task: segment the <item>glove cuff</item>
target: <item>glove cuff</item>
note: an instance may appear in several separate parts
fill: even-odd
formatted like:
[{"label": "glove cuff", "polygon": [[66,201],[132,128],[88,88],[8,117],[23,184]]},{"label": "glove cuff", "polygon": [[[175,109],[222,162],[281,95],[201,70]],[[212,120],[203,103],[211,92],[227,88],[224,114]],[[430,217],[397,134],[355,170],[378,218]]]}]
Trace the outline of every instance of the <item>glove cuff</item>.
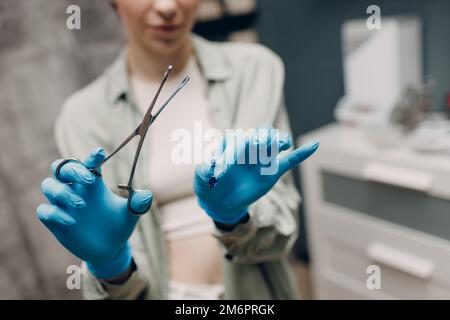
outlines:
[{"label": "glove cuff", "polygon": [[247,213],[244,217],[240,219],[237,223],[233,224],[224,224],[220,222],[214,220],[214,223],[217,229],[218,229],[225,232],[230,232],[234,230],[238,225],[243,224],[248,222],[250,218],[249,214]]},{"label": "glove cuff", "polygon": [[242,209],[236,214],[235,214],[228,216],[220,215],[213,212],[209,210],[206,210],[207,214],[215,221],[220,223],[225,224],[231,225],[239,223],[247,214],[248,212],[248,208],[246,207]]},{"label": "glove cuff", "polygon": [[89,270],[96,278],[101,279],[106,279],[113,278],[127,271],[131,264],[132,259],[131,254],[131,248],[127,242],[118,252],[112,259],[104,263],[100,264],[93,264],[86,262],[87,266]]}]

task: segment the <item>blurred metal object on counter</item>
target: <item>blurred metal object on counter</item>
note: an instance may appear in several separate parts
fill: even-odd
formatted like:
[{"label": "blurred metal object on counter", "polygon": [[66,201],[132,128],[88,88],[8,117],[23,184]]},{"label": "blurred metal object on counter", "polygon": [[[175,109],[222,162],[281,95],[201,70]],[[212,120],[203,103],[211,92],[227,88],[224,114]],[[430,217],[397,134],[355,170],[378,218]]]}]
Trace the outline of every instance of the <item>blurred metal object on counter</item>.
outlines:
[{"label": "blurred metal object on counter", "polygon": [[[392,123],[392,116],[399,102],[405,101],[416,100],[414,90],[420,90],[423,76],[422,69],[422,23],[419,17],[414,16],[383,17],[383,28],[379,30],[369,30],[364,19],[346,21],[342,26],[343,60],[345,95],[338,101],[335,111],[335,117],[341,122],[355,124],[373,128],[378,132],[378,126],[382,127]],[[406,116],[404,120],[409,121],[410,116]]]},{"label": "blurred metal object on counter", "polygon": [[420,123],[426,119],[427,115],[434,109],[432,103],[432,93],[435,86],[435,81],[432,76],[428,76],[426,81],[422,86],[415,88],[411,87],[407,88],[400,101],[395,106],[391,118],[392,123],[400,125],[406,131],[414,130]]},{"label": "blurred metal object on counter", "polygon": [[450,155],[450,120],[446,118],[444,112],[439,114],[434,114],[425,121],[420,124],[416,129],[412,131],[408,138],[408,145],[414,150],[419,152],[434,153],[444,153]]}]

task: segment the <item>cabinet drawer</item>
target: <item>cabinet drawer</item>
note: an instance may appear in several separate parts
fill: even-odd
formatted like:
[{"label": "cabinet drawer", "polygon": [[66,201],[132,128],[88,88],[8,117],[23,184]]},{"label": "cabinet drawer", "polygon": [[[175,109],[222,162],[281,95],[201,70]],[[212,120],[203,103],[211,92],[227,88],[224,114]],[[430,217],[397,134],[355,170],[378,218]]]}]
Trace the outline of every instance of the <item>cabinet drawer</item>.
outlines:
[{"label": "cabinet drawer", "polygon": [[351,300],[365,300],[369,299],[376,300],[374,299],[391,300],[394,298],[388,295],[387,295],[380,290],[369,290],[360,281],[348,276],[347,274],[337,272],[336,270],[328,269],[318,280],[316,288],[319,288],[317,298],[320,299],[328,299]]},{"label": "cabinet drawer", "polygon": [[[415,231],[376,219],[332,205],[324,205],[321,211],[323,250],[318,257],[320,263],[338,273],[343,274],[355,280],[362,288],[366,288],[366,281],[370,274],[367,274],[367,266],[376,265],[381,268],[381,290],[376,290],[394,298],[417,299],[450,299],[450,246],[446,241],[425,235]],[[327,269],[322,269],[325,273]]]},{"label": "cabinet drawer", "polygon": [[404,226],[436,236],[450,241],[450,200],[433,197],[426,193],[404,188],[390,186],[385,184],[351,178],[324,171],[322,175],[323,201],[350,209],[364,215],[368,215]]},{"label": "cabinet drawer", "polygon": [[[364,254],[355,254],[350,250],[347,251],[339,247],[339,243],[334,242],[334,246],[330,250],[330,266],[334,273],[344,275],[352,279],[359,292],[365,292],[365,296],[370,298],[387,297],[391,297],[399,299],[450,299],[450,288],[430,279],[422,278],[398,268],[391,266],[372,260]],[[377,265],[380,269],[380,289],[368,289],[366,282],[372,273],[368,274],[366,269],[372,265]],[[333,280],[333,276],[328,276],[329,280]]]}]

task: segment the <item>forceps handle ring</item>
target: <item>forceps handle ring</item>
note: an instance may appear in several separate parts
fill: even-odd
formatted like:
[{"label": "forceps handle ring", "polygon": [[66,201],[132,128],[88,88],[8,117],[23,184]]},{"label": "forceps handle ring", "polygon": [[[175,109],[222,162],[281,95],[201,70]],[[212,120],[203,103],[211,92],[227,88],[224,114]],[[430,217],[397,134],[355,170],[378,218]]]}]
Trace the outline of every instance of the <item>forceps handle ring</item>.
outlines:
[{"label": "forceps handle ring", "polygon": [[[132,214],[137,215],[141,215],[148,211],[150,207],[146,208],[143,212],[138,212],[132,209],[131,202],[133,195],[137,192],[130,186],[132,185],[127,185],[119,184],[118,187],[119,189],[126,190],[128,193],[128,202],[127,200],[128,209]],[[62,178],[60,174],[62,167],[68,163],[72,162],[81,163],[80,159],[76,158],[66,158],[61,161],[58,165],[55,170],[55,178],[60,181],[64,183],[66,183],[70,185],[74,182],[70,182]],[[96,177],[101,178],[101,174],[94,168],[86,168],[93,173]]]},{"label": "forceps handle ring", "polygon": [[131,205],[132,198],[136,192],[137,191],[133,189],[131,185],[120,184],[119,183],[118,188],[122,190],[126,190],[128,193],[128,199],[127,203],[129,212],[130,212],[135,215],[139,216],[147,212],[150,208],[151,204],[141,212],[140,212],[133,210],[132,206]]},{"label": "forceps handle ring", "polygon": [[[81,160],[77,158],[65,158],[67,159],[63,159],[58,165],[55,170],[55,175],[56,179],[62,182],[69,184],[69,185],[73,183],[71,182],[66,181],[61,177],[60,172],[61,170],[64,165],[70,162],[74,162],[78,163],[83,164]],[[88,170],[98,178],[102,178],[102,174],[95,168],[87,168]]]},{"label": "forceps handle ring", "polygon": [[72,182],[67,181],[63,179],[60,175],[60,172],[63,166],[68,163],[71,162],[76,162],[81,163],[81,161],[77,158],[66,158],[61,161],[56,168],[55,173],[55,178],[63,183],[72,184]]}]

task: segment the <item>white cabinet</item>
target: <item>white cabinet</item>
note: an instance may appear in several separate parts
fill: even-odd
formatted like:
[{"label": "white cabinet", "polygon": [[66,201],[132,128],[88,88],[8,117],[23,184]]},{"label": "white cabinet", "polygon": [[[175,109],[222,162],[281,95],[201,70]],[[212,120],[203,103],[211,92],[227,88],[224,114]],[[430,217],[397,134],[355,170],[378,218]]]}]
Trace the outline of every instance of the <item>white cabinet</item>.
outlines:
[{"label": "white cabinet", "polygon": [[[301,176],[310,253],[314,295],[320,299],[450,299],[450,156],[426,155],[415,153],[404,146],[385,149],[376,146],[367,139],[365,134],[358,129],[332,124],[301,137],[300,144],[314,139],[320,142],[319,152],[302,164]],[[366,271],[372,265],[379,266],[381,289],[368,289],[367,279],[372,275]]]}]

